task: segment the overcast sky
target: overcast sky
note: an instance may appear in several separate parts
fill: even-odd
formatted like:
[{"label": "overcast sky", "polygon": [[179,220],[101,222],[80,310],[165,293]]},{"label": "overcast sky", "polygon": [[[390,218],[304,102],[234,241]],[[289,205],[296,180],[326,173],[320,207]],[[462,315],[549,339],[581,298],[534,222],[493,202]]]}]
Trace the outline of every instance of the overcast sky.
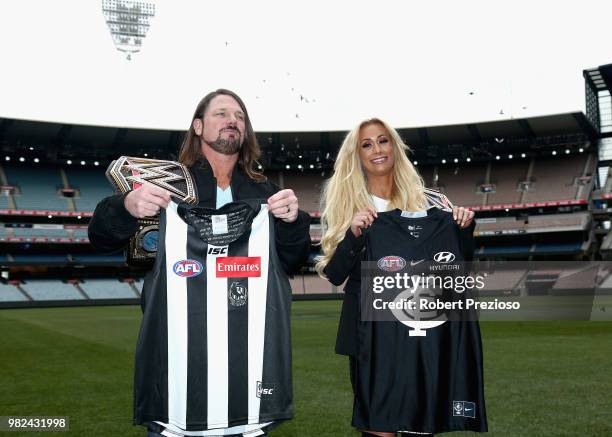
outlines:
[{"label": "overcast sky", "polygon": [[157,0],[155,16],[141,51],[129,61],[114,46],[102,12],[102,0],[17,0],[0,2],[0,117],[8,117],[88,124],[185,130],[197,102],[208,92],[220,87],[231,88],[244,98],[256,131],[345,130],[367,117],[380,116],[399,128],[504,119],[584,110],[584,83],[581,70],[612,62],[611,26],[612,4],[609,0],[555,1],[520,0],[376,1],[215,1]]}]

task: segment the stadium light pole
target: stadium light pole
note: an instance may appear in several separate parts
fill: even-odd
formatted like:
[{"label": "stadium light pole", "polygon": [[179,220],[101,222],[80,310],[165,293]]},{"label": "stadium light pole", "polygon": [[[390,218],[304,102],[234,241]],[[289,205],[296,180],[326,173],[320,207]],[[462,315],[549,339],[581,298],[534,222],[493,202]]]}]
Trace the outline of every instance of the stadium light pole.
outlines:
[{"label": "stadium light pole", "polygon": [[127,60],[131,60],[132,54],[140,51],[144,39],[150,27],[151,20],[155,15],[155,3],[151,1],[106,0],[102,0],[102,11],[106,22],[108,26],[114,43],[117,50],[126,53]]}]

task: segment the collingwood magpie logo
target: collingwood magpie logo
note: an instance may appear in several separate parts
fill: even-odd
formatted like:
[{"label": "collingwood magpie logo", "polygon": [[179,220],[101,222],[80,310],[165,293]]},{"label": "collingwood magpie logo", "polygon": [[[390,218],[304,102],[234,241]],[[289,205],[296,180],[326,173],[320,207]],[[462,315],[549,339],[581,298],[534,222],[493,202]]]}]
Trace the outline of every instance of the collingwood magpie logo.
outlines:
[{"label": "collingwood magpie logo", "polygon": [[248,292],[247,287],[238,282],[233,282],[230,286],[228,293],[228,298],[231,304],[231,305],[239,307],[245,305],[247,302]]},{"label": "collingwood magpie logo", "polygon": [[433,258],[434,260],[435,261],[439,263],[446,264],[453,262],[455,259],[455,255],[450,252],[443,251],[436,253]]}]

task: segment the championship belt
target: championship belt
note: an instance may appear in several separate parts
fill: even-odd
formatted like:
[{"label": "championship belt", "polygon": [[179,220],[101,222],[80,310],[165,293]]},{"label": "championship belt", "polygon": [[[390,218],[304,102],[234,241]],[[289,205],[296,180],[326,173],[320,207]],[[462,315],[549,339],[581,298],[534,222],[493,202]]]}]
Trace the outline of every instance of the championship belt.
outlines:
[{"label": "championship belt", "polygon": [[[199,201],[192,175],[184,164],[172,161],[123,156],[111,163],[106,172],[107,179],[122,193],[126,193],[132,190],[140,188],[145,182],[155,185],[168,191],[175,200],[196,205]],[[127,256],[127,263],[132,264],[145,263],[154,260],[157,250],[159,223],[159,215],[138,219],[139,226],[138,230],[130,239]]]},{"label": "championship belt", "polygon": [[428,202],[430,207],[435,207],[443,210],[448,212],[452,212],[453,205],[451,201],[447,197],[447,196],[440,192],[436,190],[425,188],[424,191],[425,197]]}]

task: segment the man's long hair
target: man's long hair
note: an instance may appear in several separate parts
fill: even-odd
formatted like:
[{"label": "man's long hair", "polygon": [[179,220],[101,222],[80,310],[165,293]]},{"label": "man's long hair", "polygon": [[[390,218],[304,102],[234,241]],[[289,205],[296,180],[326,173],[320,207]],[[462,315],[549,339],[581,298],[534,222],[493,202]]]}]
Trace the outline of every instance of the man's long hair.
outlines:
[{"label": "man's long hair", "polygon": [[249,178],[259,182],[266,180],[265,176],[254,168],[259,164],[257,160],[261,155],[261,151],[255,134],[253,130],[246,106],[240,97],[232,91],[225,89],[218,89],[206,95],[199,103],[194,113],[188,130],[181,144],[178,161],[189,167],[193,165],[198,161],[203,158],[201,147],[200,137],[196,134],[193,125],[193,121],[197,119],[202,120],[207,109],[212,99],[219,95],[226,95],[235,99],[241,107],[245,117],[245,137],[239,152],[238,163],[240,167]]},{"label": "man's long hair", "polygon": [[393,184],[391,196],[388,206],[389,210],[397,208],[410,211],[426,209],[426,203],[423,180],[412,164],[407,155],[409,148],[403,141],[397,131],[383,121],[377,118],[372,118],[362,122],[349,132],[340,147],[334,167],[334,173],[324,186],[321,199],[321,223],[324,231],[321,243],[323,255],[319,257],[315,269],[323,277],[323,270],[333,255],[338,244],[342,241],[355,213],[374,206],[371,196],[368,191],[366,175],[362,167],[358,151],[360,130],[368,125],[377,124],[383,127],[388,133],[392,144],[395,161],[393,169]]}]

